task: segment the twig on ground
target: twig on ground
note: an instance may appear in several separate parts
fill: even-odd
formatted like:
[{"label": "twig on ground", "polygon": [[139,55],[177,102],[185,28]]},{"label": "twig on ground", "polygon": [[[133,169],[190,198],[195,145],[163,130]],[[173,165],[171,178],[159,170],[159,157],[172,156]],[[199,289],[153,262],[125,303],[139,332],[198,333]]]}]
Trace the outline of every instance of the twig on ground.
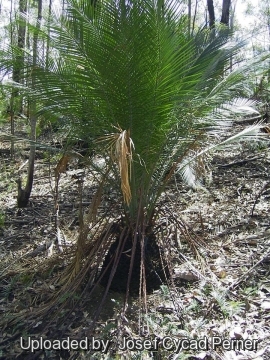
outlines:
[{"label": "twig on ground", "polygon": [[243,165],[247,163],[248,162],[257,160],[262,159],[262,156],[256,156],[251,158],[240,160],[226,164],[219,164],[218,167],[221,168],[231,167],[237,165]]},{"label": "twig on ground", "polygon": [[256,205],[258,200],[264,191],[265,190],[270,186],[270,181],[266,183],[265,183],[261,189],[258,194],[255,198],[255,199],[252,209],[251,214],[251,216],[252,218],[255,208]]},{"label": "twig on ground", "polygon": [[270,255],[270,251],[268,252],[262,256],[258,262],[253,265],[249,270],[240,276],[240,278],[228,287],[228,290],[230,290],[235,287],[239,285],[246,277],[248,275],[259,265]]}]

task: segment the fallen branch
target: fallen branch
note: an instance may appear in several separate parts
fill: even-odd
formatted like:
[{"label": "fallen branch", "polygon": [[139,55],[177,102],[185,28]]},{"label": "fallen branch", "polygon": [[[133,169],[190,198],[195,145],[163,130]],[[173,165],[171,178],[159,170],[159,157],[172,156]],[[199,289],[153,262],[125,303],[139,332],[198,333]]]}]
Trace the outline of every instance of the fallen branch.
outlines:
[{"label": "fallen branch", "polygon": [[39,246],[34,250],[31,252],[26,254],[25,257],[28,258],[26,257],[31,257],[33,258],[37,256],[42,252],[43,252],[49,248],[50,248],[50,247],[53,242],[54,241],[50,241],[48,242],[47,242]]},{"label": "fallen branch", "polygon": [[228,290],[230,290],[235,287],[239,285],[255,268],[263,262],[269,255],[270,257],[270,251],[263,255],[260,260],[256,263],[246,272],[242,275],[241,275],[239,279],[229,286]]},{"label": "fallen branch", "polygon": [[235,125],[248,125],[257,123],[259,121],[263,118],[261,114],[248,118],[244,118],[240,120],[236,120],[232,123]]},{"label": "fallen branch", "polygon": [[223,165],[218,165],[219,168],[231,167],[237,165],[243,165],[251,161],[259,160],[263,158],[261,156],[258,156],[250,158],[237,161],[227,164]]},{"label": "fallen branch", "polygon": [[265,190],[270,186],[270,182],[266,182],[268,183],[265,183],[256,197],[253,205],[251,213],[251,217],[253,217],[253,212],[254,214],[255,207],[259,198],[260,198],[264,191]]}]

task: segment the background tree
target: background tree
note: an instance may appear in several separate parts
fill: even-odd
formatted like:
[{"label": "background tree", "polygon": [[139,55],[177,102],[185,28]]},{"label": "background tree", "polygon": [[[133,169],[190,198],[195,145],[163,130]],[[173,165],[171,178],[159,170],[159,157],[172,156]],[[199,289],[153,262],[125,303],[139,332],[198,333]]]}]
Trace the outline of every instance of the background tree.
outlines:
[{"label": "background tree", "polygon": [[[50,31],[50,26],[52,11],[52,0],[49,0],[48,9],[47,27],[48,31],[48,36],[46,40],[46,52],[45,50],[46,61],[47,67],[48,65],[49,57],[50,47],[49,43]],[[45,49],[45,46],[42,48]]]},{"label": "background tree", "polygon": [[207,7],[209,15],[209,26],[210,28],[214,28],[215,26],[215,13],[214,9],[213,0],[207,0]]},{"label": "background tree", "polygon": [[[19,22],[17,35],[15,32],[15,27],[11,24],[13,24],[12,12],[13,6],[13,1],[11,1],[10,15],[11,31],[10,30],[11,36],[11,43],[13,44],[14,40],[13,39],[16,35],[17,41],[18,52],[14,61],[14,65],[12,75],[12,79],[14,82],[21,83],[21,71],[23,67],[24,59],[23,52],[25,44],[25,39],[26,29],[24,21],[24,16],[27,12],[27,0],[19,0]],[[14,116],[16,111],[18,112],[22,112],[22,107],[23,105],[22,98],[18,98],[19,94],[19,90],[15,88],[12,90],[10,102],[10,115],[11,131],[11,135],[14,136],[15,132],[15,120]],[[12,139],[11,144],[11,157],[15,156],[14,155],[14,142]]]},{"label": "background tree", "polygon": [[[26,183],[25,189],[22,189],[21,185],[21,181],[19,178],[18,185],[18,194],[17,199],[18,207],[26,207],[32,190],[34,175],[34,169],[36,144],[36,134],[37,112],[37,108],[36,99],[32,99],[29,104],[30,108],[29,115],[30,113],[30,125],[31,129],[30,138],[31,141],[30,146],[30,150],[28,166],[27,182]],[[36,26],[33,37],[33,42],[32,69],[30,78],[31,84],[32,89],[35,90],[36,83],[35,74],[34,70],[37,65],[38,51],[38,36],[40,29],[41,25],[42,13],[42,0],[38,0],[38,6],[37,21]],[[19,51],[22,49],[19,47]]]},{"label": "background tree", "polygon": [[222,8],[221,23],[222,24],[229,26],[229,18],[230,12],[231,0],[223,0],[222,4]]},{"label": "background tree", "polygon": [[[264,53],[265,51],[269,51],[269,7],[270,3],[269,0],[262,0],[257,3],[251,2],[247,2],[244,9],[243,16],[245,16],[245,23],[238,24],[238,33],[243,37],[249,32],[249,40],[246,47],[245,51],[246,52],[242,54],[242,58],[248,58],[258,56],[258,54]],[[265,70],[264,74],[257,74],[255,82],[249,85],[254,88],[254,98],[259,99],[267,104],[269,101],[269,88],[268,73],[269,67]]]}]

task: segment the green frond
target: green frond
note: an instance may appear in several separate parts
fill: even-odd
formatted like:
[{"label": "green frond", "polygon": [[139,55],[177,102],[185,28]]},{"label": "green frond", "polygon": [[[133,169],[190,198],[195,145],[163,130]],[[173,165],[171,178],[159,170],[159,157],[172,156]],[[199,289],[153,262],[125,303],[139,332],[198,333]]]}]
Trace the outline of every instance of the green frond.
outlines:
[{"label": "green frond", "polygon": [[[152,209],[173,168],[193,157],[207,144],[210,130],[228,126],[235,115],[251,112],[253,104],[244,100],[233,102],[233,98],[241,98],[248,88],[246,79],[248,71],[252,66],[242,66],[232,72],[228,71],[231,59],[244,44],[231,42],[232,33],[228,28],[220,27],[215,32],[205,29],[191,36],[188,31],[186,16],[181,15],[181,2],[173,1],[135,0],[128,2],[120,0],[100,0],[95,6],[89,1],[69,0],[64,16],[53,15],[49,23],[50,59],[44,59],[41,54],[34,68],[30,54],[25,53],[25,62],[24,75],[30,79],[35,78],[33,89],[29,80],[27,91],[29,96],[39,103],[39,113],[48,116],[58,114],[68,122],[72,131],[72,136],[81,135],[94,139],[107,136],[113,132],[113,128],[118,127],[129,133],[136,150],[133,154],[133,160],[130,165],[130,205],[125,205],[132,216],[136,217],[139,196],[143,197],[146,209]],[[4,59],[2,68],[10,69],[14,55],[18,49],[12,48]],[[46,27],[40,30],[40,37],[48,38]],[[120,179],[116,165],[112,169],[116,179]],[[192,173],[186,169],[184,173],[186,178],[192,178]],[[97,147],[104,153],[105,148]],[[258,59],[254,63],[259,64]]]}]

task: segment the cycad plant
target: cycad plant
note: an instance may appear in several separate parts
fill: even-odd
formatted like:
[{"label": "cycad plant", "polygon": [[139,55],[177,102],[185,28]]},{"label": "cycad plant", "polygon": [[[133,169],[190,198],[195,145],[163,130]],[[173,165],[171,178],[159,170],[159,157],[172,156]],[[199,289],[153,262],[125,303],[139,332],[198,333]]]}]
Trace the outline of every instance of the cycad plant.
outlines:
[{"label": "cycad plant", "polygon": [[[129,288],[132,279],[132,271],[137,268],[140,274],[140,291],[146,292],[147,266],[145,259],[147,246],[151,252],[157,251],[153,243],[158,242],[158,233],[154,235],[155,221],[158,215],[157,203],[161,194],[174,172],[178,170],[188,179],[192,163],[209,145],[209,128],[212,136],[228,126],[234,113],[251,112],[250,103],[244,100],[234,101],[248,91],[245,87],[246,70],[240,68],[230,73],[230,61],[243,44],[230,43],[231,34],[228,28],[223,27],[213,32],[204,28],[191,36],[188,30],[188,20],[181,9],[181,2],[173,0],[101,0],[93,4],[87,0],[68,0],[64,15],[50,20],[50,55],[46,62],[40,57],[38,64],[30,70],[35,79],[35,87],[27,90],[29,96],[40,104],[40,111],[43,115],[58,114],[65,118],[70,127],[72,136],[84,136],[95,149],[95,153],[105,158],[105,167],[98,167],[93,161],[92,166],[101,175],[96,177],[100,185],[93,202],[91,217],[92,223],[104,188],[109,187],[114,195],[114,201],[119,203],[122,211],[121,219],[115,216],[115,221],[104,222],[104,228],[91,235],[89,222],[81,228],[75,260],[70,269],[77,287],[86,272],[92,285],[100,274],[100,266],[106,256],[107,280],[107,293],[121,261],[123,251],[128,261],[128,270],[125,280],[125,288]],[[45,27],[39,36],[48,37]],[[112,241],[115,243],[108,254]]]}]

